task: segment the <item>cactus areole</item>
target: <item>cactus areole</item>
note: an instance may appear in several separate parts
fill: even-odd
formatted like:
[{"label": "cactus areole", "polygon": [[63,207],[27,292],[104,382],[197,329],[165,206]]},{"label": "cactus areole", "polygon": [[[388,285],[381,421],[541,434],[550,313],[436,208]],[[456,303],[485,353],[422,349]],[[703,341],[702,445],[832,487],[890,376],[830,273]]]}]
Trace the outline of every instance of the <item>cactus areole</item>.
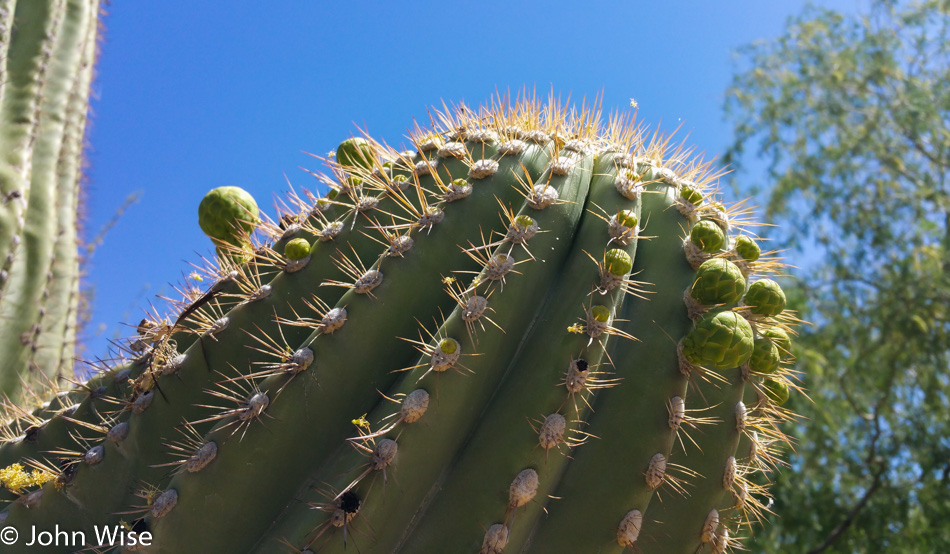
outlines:
[{"label": "cactus areole", "polygon": [[[87,542],[43,550],[69,553],[81,546],[112,552],[210,552],[515,553],[723,552],[739,548],[770,499],[756,473],[773,471],[783,423],[794,416],[781,405],[800,389],[790,368],[794,318],[774,277],[783,270],[772,252],[760,252],[747,218],[738,218],[716,195],[717,169],[621,115],[604,122],[599,112],[530,99],[440,114],[438,128],[410,132],[411,147],[396,151],[368,137],[345,141],[327,163],[330,192],[287,197],[285,212],[263,222],[250,195],[234,187],[215,188],[201,203],[198,222],[219,248],[218,264],[206,267],[206,290],[188,290],[172,316],[146,316],[128,343],[128,358],[42,408],[10,411],[0,454],[0,478],[7,501],[0,520],[18,530],[59,528],[86,532]],[[148,545],[94,544],[94,526],[117,526],[126,535],[148,533]],[[21,543],[3,552],[31,551]]]}]

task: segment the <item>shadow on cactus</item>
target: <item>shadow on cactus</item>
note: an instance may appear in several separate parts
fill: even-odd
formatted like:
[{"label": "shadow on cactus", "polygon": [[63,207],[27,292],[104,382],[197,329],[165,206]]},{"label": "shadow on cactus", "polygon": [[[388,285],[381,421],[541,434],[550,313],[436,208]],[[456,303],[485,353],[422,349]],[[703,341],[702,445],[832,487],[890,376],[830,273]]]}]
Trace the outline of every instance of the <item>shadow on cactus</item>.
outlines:
[{"label": "shadow on cactus", "polygon": [[[331,189],[328,195],[290,194],[276,220],[258,220],[256,204],[240,189],[216,189],[201,203],[201,226],[215,239],[219,259],[204,270],[214,281],[207,289],[184,288],[184,298],[168,312],[144,319],[128,345],[129,360],[67,393],[71,406],[55,413],[21,414],[8,425],[8,441],[0,447],[0,476],[12,501],[0,517],[15,528],[84,530],[92,547],[95,525],[120,525],[127,542],[114,548],[152,552],[571,552],[722,552],[740,547],[768,505],[767,474],[780,464],[781,424],[795,417],[780,406],[799,387],[789,361],[794,323],[773,276],[784,269],[773,253],[761,250],[746,211],[717,200],[715,166],[621,114],[603,121],[598,109],[529,100],[439,114],[435,128],[412,130],[413,150],[397,151],[367,136],[345,141],[318,180]],[[150,544],[130,545],[134,536]]]}]

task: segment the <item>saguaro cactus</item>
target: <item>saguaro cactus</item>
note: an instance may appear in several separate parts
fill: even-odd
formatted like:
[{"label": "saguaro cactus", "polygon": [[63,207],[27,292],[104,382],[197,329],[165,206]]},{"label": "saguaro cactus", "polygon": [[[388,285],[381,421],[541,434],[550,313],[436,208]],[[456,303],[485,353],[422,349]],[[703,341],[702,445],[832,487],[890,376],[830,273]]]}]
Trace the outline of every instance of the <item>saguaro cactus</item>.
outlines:
[{"label": "saguaro cactus", "polygon": [[0,197],[0,393],[13,396],[22,382],[49,381],[38,376],[72,376],[79,297],[79,267],[77,249],[77,219],[82,150],[90,84],[96,48],[99,0],[0,0]]},{"label": "saguaro cactus", "polygon": [[[215,282],[206,290],[189,290],[175,313],[143,319],[129,345],[131,359],[66,394],[62,410],[50,408],[11,419],[0,453],[0,477],[12,501],[0,518],[16,529],[85,531],[85,546],[154,552],[335,552],[356,547],[361,552],[724,552],[750,531],[769,492],[753,474],[775,467],[781,422],[793,416],[780,407],[796,384],[788,364],[793,316],[786,311],[781,289],[768,277],[782,270],[773,253],[761,251],[744,212],[716,200],[714,167],[618,114],[604,123],[596,109],[527,100],[441,114],[433,130],[413,129],[413,150],[399,152],[367,137],[345,141],[329,164],[329,195],[290,196],[287,212],[253,230],[257,206],[238,190],[215,190],[201,206],[201,224],[216,240],[219,262],[206,269]],[[119,526],[124,544],[94,534],[103,525]],[[65,553],[82,545],[55,545]]]}]

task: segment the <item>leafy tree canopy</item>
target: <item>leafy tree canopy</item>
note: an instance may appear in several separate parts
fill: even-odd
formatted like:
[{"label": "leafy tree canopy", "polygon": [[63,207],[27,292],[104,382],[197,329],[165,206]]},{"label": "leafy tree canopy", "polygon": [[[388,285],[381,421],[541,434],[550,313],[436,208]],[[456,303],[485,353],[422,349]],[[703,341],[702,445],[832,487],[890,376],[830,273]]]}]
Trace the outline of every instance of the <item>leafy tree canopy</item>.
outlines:
[{"label": "leafy tree canopy", "polygon": [[950,291],[950,124],[950,2],[937,0],[910,3],[874,0],[866,16],[849,16],[813,7],[789,22],[784,36],[772,42],[751,44],[740,52],[739,68],[726,97],[726,112],[735,127],[735,138],[726,158],[735,165],[757,158],[766,161],[769,186],[761,191],[767,203],[767,217],[782,230],[766,234],[799,265],[785,282],[803,319],[810,321],[798,341],[798,370],[813,402],[800,398],[792,407],[804,416],[791,431],[801,439],[790,457],[791,467],[775,477],[775,517],[746,545],[752,552],[950,552],[950,371],[948,367]]}]

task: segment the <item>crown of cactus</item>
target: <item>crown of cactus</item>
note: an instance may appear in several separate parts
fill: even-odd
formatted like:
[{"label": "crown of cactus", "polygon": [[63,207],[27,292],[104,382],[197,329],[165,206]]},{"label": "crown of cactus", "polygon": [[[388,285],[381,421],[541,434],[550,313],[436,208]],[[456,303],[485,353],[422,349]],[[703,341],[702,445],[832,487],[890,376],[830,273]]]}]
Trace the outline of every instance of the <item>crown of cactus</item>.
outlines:
[{"label": "crown of cactus", "polygon": [[114,545],[96,544],[95,525],[121,525],[126,542],[115,549],[155,552],[381,552],[722,552],[737,546],[758,518],[769,493],[760,475],[776,466],[781,423],[793,416],[780,406],[797,387],[788,364],[792,317],[777,284],[768,278],[782,268],[772,252],[761,252],[744,211],[716,201],[713,165],[618,114],[604,123],[597,109],[528,99],[477,110],[462,108],[439,114],[433,129],[412,129],[413,150],[399,152],[368,137],[345,140],[320,180],[332,189],[324,196],[291,194],[276,222],[257,222],[256,205],[241,191],[215,189],[199,209],[200,225],[216,239],[219,260],[205,269],[214,282],[203,291],[191,286],[170,314],[149,314],[129,344],[129,358],[40,409],[13,414],[0,455],[9,506],[0,515],[6,527],[86,531],[87,544],[108,552]]},{"label": "crown of cactus", "polygon": [[0,394],[14,397],[22,383],[48,382],[52,377],[72,377],[79,295],[79,266],[77,250],[77,217],[84,131],[96,47],[99,0],[4,0],[0,2],[0,186]]}]

